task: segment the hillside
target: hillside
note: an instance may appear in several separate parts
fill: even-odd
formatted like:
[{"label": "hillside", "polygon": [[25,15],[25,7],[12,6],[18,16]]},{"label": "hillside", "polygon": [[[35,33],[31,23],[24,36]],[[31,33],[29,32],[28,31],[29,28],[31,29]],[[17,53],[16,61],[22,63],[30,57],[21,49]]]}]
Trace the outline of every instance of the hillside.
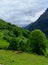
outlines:
[{"label": "hillside", "polygon": [[47,9],[39,18],[36,22],[32,23],[25,27],[25,29],[27,29],[31,31],[35,29],[39,29],[43,31],[46,35],[47,37],[48,35],[48,7]]},{"label": "hillside", "polygon": [[7,49],[9,45],[13,38],[14,39],[18,39],[19,41],[22,40],[26,41],[29,35],[29,31],[27,30],[25,30],[15,25],[4,21],[5,20],[0,19],[0,49],[5,49],[6,48]]},{"label": "hillside", "polygon": [[3,33],[8,36],[12,37],[16,37],[20,36],[27,37],[26,34],[30,33],[29,32],[28,30],[25,30],[13,24],[5,22],[4,20],[0,19],[0,32]]}]

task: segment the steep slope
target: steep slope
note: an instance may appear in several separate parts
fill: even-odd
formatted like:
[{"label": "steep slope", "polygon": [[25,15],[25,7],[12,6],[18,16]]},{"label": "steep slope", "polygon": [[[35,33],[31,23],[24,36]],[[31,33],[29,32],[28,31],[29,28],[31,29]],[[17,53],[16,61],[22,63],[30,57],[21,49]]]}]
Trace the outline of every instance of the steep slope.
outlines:
[{"label": "steep slope", "polygon": [[35,29],[38,29],[42,30],[48,37],[48,7],[47,9],[39,18],[36,22],[32,23],[25,27],[25,29],[27,29],[31,31]]},{"label": "steep slope", "polygon": [[[23,29],[13,24],[5,22],[4,20],[0,19],[0,30],[1,36],[2,36],[6,39],[8,39],[9,37],[9,39],[13,37],[15,38],[16,37],[20,37],[21,36],[27,38],[25,37],[29,37],[28,36],[29,31]],[[2,34],[3,32],[3,36]]]}]

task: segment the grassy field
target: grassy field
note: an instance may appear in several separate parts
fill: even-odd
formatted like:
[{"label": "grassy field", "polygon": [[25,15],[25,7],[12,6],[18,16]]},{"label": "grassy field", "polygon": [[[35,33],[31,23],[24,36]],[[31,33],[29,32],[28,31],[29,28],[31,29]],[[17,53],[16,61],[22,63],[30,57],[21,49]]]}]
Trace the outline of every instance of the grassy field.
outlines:
[{"label": "grassy field", "polygon": [[7,65],[48,65],[48,58],[47,58],[44,56],[40,56],[32,54],[24,53],[19,53],[16,51],[3,50],[0,50],[0,64]]},{"label": "grassy field", "polygon": [[3,49],[8,48],[9,44],[6,40],[2,39],[0,39],[0,49]]}]

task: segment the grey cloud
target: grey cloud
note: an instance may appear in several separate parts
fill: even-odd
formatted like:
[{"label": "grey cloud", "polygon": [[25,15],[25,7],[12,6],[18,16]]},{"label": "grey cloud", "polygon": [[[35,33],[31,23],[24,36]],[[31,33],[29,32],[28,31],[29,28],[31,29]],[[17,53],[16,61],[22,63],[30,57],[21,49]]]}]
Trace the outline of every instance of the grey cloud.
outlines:
[{"label": "grey cloud", "polygon": [[[39,0],[41,1],[37,0],[0,0],[0,18],[5,19],[3,20],[9,21],[15,24],[20,25],[26,24],[26,25],[30,23],[35,19],[36,21],[36,17],[37,19],[40,15],[41,14],[43,14],[40,12],[44,11],[45,11],[45,10],[48,6],[48,0]],[[38,14],[38,13],[39,13],[40,14]],[[36,14],[37,14],[37,15],[36,16]],[[32,21],[31,22],[31,20],[32,20]]]}]

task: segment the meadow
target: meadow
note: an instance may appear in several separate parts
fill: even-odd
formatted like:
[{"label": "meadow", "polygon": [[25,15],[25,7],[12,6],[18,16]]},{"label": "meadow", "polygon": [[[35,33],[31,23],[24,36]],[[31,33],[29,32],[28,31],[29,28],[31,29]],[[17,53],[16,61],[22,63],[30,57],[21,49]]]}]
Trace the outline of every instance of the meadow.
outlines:
[{"label": "meadow", "polygon": [[24,53],[19,53],[16,51],[3,50],[0,50],[0,64],[7,65],[48,65],[48,58],[47,58],[44,56],[40,56],[32,54],[25,53],[23,52]]}]

